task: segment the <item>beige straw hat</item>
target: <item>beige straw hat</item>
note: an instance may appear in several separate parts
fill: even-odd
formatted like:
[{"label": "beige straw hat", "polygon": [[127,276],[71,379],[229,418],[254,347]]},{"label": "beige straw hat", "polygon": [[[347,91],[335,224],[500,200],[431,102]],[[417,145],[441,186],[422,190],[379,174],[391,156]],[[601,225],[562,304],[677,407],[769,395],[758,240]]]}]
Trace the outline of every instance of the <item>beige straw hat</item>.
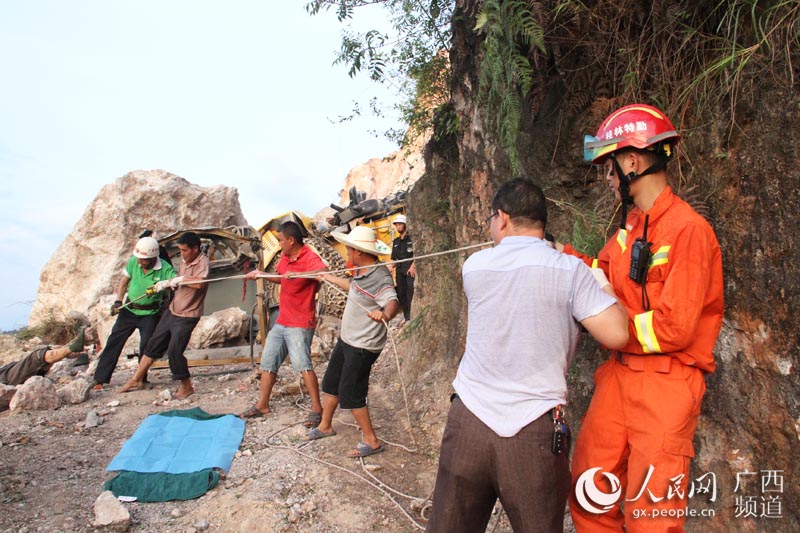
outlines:
[{"label": "beige straw hat", "polygon": [[387,254],[391,252],[387,245],[377,238],[373,229],[365,226],[357,226],[347,234],[339,232],[333,232],[332,235],[337,241],[353,248],[369,254],[377,256]]}]

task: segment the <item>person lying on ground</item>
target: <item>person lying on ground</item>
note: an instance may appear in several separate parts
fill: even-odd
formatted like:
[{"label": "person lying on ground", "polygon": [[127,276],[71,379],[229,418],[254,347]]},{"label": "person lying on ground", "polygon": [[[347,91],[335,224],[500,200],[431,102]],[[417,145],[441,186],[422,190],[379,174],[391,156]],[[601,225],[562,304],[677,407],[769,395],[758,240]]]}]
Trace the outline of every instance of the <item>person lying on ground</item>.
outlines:
[{"label": "person lying on ground", "polygon": [[53,364],[66,358],[76,358],[83,352],[85,336],[83,328],[76,337],[65,346],[46,346],[35,350],[18,361],[6,364],[0,367],[0,384],[16,386],[22,384],[34,375],[44,376],[50,369]]}]

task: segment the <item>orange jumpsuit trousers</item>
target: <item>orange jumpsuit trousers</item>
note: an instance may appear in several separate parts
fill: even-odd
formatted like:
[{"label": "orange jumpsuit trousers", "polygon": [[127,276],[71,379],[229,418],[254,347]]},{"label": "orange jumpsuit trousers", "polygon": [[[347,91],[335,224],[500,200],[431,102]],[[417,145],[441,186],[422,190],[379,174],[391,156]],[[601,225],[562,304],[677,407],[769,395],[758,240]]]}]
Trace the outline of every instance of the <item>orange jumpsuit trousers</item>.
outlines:
[{"label": "orange jumpsuit trousers", "polygon": [[[693,455],[692,440],[696,427],[705,386],[702,372],[667,356],[620,356],[616,355],[601,366],[595,374],[595,392],[577,440],[572,466],[573,479],[579,480],[581,475],[593,468],[601,468],[592,476],[583,476],[584,482],[576,482],[570,496],[570,507],[577,532],[621,532],[625,523],[626,532],[683,531],[683,516],[687,502],[690,459]],[[598,502],[589,495],[578,501],[578,494],[592,494],[593,486],[606,495],[615,493],[605,473],[611,473],[620,483],[618,497],[610,509],[605,510],[610,502]],[[624,506],[624,515],[617,502]]]}]

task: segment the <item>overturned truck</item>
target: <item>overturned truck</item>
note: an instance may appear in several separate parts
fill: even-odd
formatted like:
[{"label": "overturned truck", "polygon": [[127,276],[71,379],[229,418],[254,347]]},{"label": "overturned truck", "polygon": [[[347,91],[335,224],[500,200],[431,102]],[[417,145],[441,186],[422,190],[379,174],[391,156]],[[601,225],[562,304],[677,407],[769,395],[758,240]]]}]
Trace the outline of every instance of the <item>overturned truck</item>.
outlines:
[{"label": "overturned truck", "polygon": [[[268,331],[277,317],[278,311],[280,285],[258,280],[254,292],[240,276],[254,268],[275,273],[281,251],[276,236],[278,227],[284,222],[293,221],[299,225],[307,245],[319,254],[330,270],[346,269],[346,252],[344,246],[333,238],[333,232],[347,233],[357,225],[367,225],[390,247],[395,232],[390,219],[396,214],[404,214],[406,193],[402,191],[382,199],[366,199],[364,193],[352,188],[349,192],[350,203],[344,207],[331,204],[334,213],[323,223],[317,222],[297,211],[290,211],[270,219],[257,229],[251,227],[203,228],[181,231],[165,237],[159,241],[175,265],[180,260],[176,240],[187,231],[193,231],[201,238],[203,251],[210,259],[210,279],[219,281],[210,283],[206,303],[206,314],[230,307],[239,307],[250,314],[250,358],[252,362],[255,342],[263,345]],[[333,288],[324,284],[318,294],[318,315],[342,317],[346,296]]]}]

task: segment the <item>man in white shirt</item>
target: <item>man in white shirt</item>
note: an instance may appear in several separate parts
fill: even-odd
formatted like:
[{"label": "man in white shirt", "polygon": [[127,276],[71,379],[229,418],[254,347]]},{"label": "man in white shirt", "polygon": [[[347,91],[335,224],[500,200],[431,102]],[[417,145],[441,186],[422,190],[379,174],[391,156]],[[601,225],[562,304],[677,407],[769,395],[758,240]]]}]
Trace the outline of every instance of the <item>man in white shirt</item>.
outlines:
[{"label": "man in white shirt", "polygon": [[[567,402],[566,375],[577,346],[581,324],[599,341],[612,349],[624,345],[628,340],[627,317],[604,279],[575,258],[557,252],[544,241],[547,214],[546,201],[541,189],[528,179],[518,177],[502,185],[494,197],[487,222],[495,247],[473,254],[463,265],[462,278],[469,307],[466,348],[453,384],[455,390],[443,438],[428,532],[484,532],[496,499],[500,499],[515,532],[550,532],[563,530],[563,517],[570,484],[566,424],[560,416],[560,407]],[[559,432],[560,445],[554,448],[554,431]]]}]

